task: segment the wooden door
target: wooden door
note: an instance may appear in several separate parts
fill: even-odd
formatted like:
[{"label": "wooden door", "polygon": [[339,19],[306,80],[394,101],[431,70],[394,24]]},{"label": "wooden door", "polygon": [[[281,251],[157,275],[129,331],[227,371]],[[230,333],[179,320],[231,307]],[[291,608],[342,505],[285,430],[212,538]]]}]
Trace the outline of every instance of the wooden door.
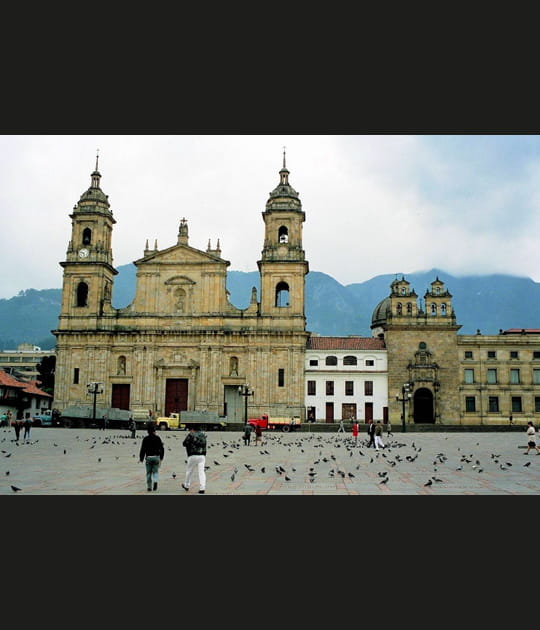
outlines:
[{"label": "wooden door", "polygon": [[373,420],[373,403],[369,402],[365,402],[365,422],[367,423],[369,420]]},{"label": "wooden door", "polygon": [[178,413],[184,410],[187,410],[188,392],[188,379],[167,379],[166,384],[165,403],[164,408],[165,416],[169,416],[172,413]]},{"label": "wooden door", "polygon": [[112,384],[111,407],[126,410],[130,410],[130,384]]},{"label": "wooden door", "polygon": [[326,402],[326,410],[325,419],[326,423],[332,423],[334,420],[334,404],[330,402]]}]

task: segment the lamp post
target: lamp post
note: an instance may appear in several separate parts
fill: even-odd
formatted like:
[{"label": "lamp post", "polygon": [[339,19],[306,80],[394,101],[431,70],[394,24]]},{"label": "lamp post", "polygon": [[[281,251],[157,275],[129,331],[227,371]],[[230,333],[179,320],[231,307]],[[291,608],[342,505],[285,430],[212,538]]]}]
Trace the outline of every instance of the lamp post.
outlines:
[{"label": "lamp post", "polygon": [[440,382],[438,381],[434,381],[433,383],[434,395],[435,393],[434,400],[434,423],[437,424],[439,415],[438,412],[438,400],[437,396],[440,389]]},{"label": "lamp post", "polygon": [[248,415],[248,397],[254,395],[254,390],[250,389],[249,383],[244,384],[238,387],[238,391],[239,395],[244,397],[244,424],[247,425]]},{"label": "lamp post", "polygon": [[408,382],[402,385],[402,394],[400,399],[399,395],[396,395],[396,401],[401,402],[402,404],[402,431],[406,433],[406,424],[405,420],[406,406],[405,408],[406,403],[410,401],[412,396],[411,391],[413,384]]},{"label": "lamp post", "polygon": [[87,390],[88,394],[93,395],[93,411],[92,420],[95,424],[96,416],[96,395],[103,393],[102,383],[96,382],[92,382],[87,384]]}]

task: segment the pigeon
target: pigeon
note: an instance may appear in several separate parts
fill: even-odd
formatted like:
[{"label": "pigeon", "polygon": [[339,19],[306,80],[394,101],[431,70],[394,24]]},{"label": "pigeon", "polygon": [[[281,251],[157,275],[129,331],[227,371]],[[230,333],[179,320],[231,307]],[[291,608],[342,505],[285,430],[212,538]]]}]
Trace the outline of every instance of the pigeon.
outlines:
[{"label": "pigeon", "polygon": [[386,477],[379,482],[381,484],[386,484],[388,481],[388,477]]},{"label": "pigeon", "polygon": [[433,482],[430,478],[424,485],[425,486],[431,486]]},{"label": "pigeon", "polygon": [[220,463],[214,460],[214,465],[220,465]]},{"label": "pigeon", "polygon": [[11,485],[11,489],[15,492],[21,491],[21,488],[17,487],[13,485]]},{"label": "pigeon", "polygon": [[176,478],[176,473],[174,472],[172,472],[172,477],[173,479]]},{"label": "pigeon", "polygon": [[285,480],[287,481],[291,481],[291,478],[286,475],[285,476]]},{"label": "pigeon", "polygon": [[531,462],[529,461],[524,464],[525,467],[529,466]]}]

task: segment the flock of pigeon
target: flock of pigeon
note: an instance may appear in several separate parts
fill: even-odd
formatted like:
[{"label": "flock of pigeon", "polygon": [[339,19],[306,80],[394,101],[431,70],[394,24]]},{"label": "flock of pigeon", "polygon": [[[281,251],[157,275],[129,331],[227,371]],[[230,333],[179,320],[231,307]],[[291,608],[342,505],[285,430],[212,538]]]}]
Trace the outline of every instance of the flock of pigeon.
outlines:
[{"label": "flock of pigeon", "polygon": [[[351,435],[340,433],[275,433],[266,431],[261,445],[244,446],[241,434],[229,432],[207,432],[208,448],[206,462],[208,494],[241,494],[326,494],[379,494],[393,490],[400,494],[428,494],[446,486],[456,493],[481,493],[483,488],[473,489],[466,481],[460,486],[460,473],[463,481],[481,473],[488,479],[491,472],[536,470],[540,465],[529,468],[534,457],[523,458],[516,448],[525,441],[516,440],[514,435],[499,434],[505,447],[500,453],[486,452],[481,446],[482,436],[443,434],[435,442],[433,434],[409,433],[386,438],[384,449],[367,448],[367,439],[354,440]],[[134,439],[127,434],[110,431],[46,428],[40,430],[38,439],[15,441],[12,431],[6,429],[0,443],[6,481],[13,479],[11,463],[21,455],[28,461],[33,449],[39,450],[44,441],[55,454],[87,461],[90,476],[104,462],[109,466],[123,466],[136,482],[128,492],[136,495],[144,487],[144,466],[126,468],[126,458],[138,458],[142,432]],[[165,493],[174,493],[184,477],[186,457],[182,444],[185,432],[160,432],[166,448],[166,454],[160,474],[160,488]],[[540,475],[524,479],[523,492],[540,491]],[[12,493],[25,493],[25,488],[19,481],[8,485]],[[520,462],[510,461],[510,451],[520,455]],[[496,494],[496,483],[491,488],[488,482],[485,490]],[[509,492],[519,493],[519,479],[515,479],[518,488]]]}]

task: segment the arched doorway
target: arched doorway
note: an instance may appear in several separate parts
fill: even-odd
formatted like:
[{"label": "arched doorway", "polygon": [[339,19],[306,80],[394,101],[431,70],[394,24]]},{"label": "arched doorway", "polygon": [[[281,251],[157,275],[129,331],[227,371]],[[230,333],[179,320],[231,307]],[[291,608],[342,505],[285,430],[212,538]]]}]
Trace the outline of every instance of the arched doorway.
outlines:
[{"label": "arched doorway", "polygon": [[433,393],[427,388],[419,388],[414,394],[414,410],[413,414],[414,422],[423,424],[434,423],[434,414]]}]

